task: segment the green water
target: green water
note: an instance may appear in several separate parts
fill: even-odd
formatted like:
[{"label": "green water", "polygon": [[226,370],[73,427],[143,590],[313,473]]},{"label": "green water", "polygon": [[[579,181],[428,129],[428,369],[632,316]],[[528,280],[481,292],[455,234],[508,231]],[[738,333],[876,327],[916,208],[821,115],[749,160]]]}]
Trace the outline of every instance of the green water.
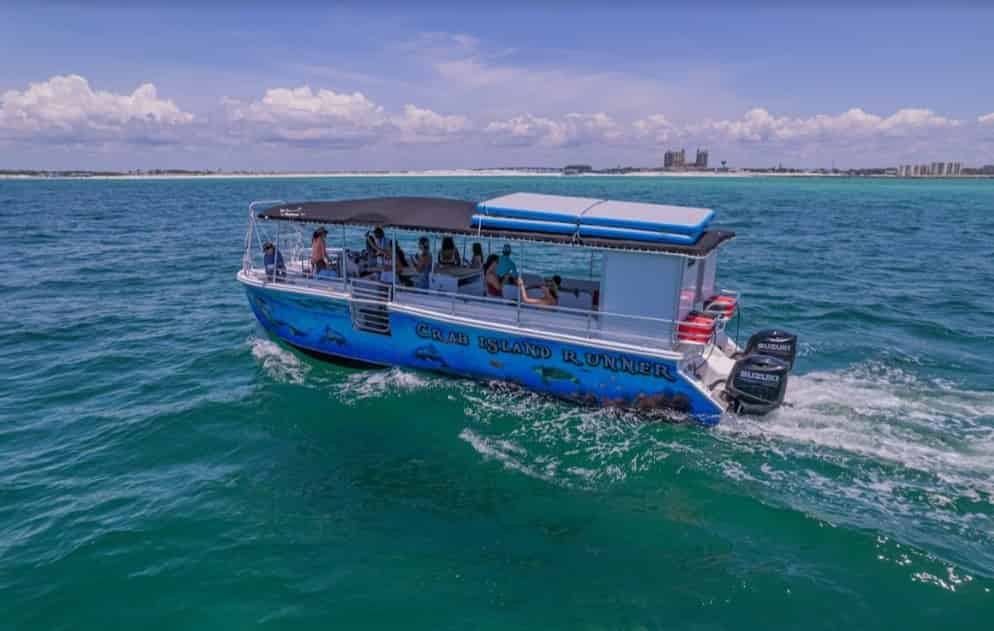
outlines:
[{"label": "green water", "polygon": [[[0,230],[6,237],[0,272],[0,622],[1,629],[180,628],[393,628],[884,629],[987,628],[994,611],[994,374],[988,362],[994,341],[994,182],[701,178],[291,178],[264,180],[79,181],[0,181]],[[719,284],[744,291],[744,331],[778,324],[801,335],[802,349],[784,408],[768,418],[731,420],[713,431],[681,424],[645,423],[634,414],[583,409],[510,388],[396,370],[362,371],[316,362],[264,337],[235,282],[250,199],[307,199],[400,194],[482,199],[517,190],[711,206],[739,236],[723,253]]]}]

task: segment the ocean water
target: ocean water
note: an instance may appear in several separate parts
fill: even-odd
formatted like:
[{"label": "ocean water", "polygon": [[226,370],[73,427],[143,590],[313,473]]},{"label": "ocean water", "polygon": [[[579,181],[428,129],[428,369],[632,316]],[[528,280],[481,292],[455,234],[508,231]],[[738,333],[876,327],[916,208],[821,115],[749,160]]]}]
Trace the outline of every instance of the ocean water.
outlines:
[{"label": "ocean water", "polygon": [[[124,181],[0,181],[0,507],[0,629],[362,628],[881,629],[989,628],[994,606],[994,182],[759,178],[288,178],[284,179]],[[250,199],[305,199],[402,194],[480,199],[519,190],[710,206],[739,237],[723,251],[719,284],[744,291],[743,333],[776,324],[800,334],[801,351],[783,408],[769,417],[732,419],[713,430],[685,424],[645,423],[634,414],[580,408],[511,388],[399,370],[361,371],[313,361],[264,336],[236,280]]]}]

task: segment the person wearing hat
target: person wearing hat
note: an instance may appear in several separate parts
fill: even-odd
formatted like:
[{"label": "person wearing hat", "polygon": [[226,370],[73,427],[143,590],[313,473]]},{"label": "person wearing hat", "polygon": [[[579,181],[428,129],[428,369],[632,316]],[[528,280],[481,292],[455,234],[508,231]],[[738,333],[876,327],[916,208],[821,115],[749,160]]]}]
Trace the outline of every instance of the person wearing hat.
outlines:
[{"label": "person wearing hat", "polygon": [[328,268],[328,263],[326,243],[327,229],[321,225],[312,235],[312,251],[310,259],[313,271],[316,274]]},{"label": "person wearing hat", "polygon": [[282,253],[278,251],[272,242],[266,242],[263,247],[264,257],[264,265],[266,273],[270,280],[274,280],[277,277],[286,277],[286,268]]},{"label": "person wearing hat", "polygon": [[517,272],[516,265],[511,258],[512,250],[510,244],[505,244],[502,250],[502,254],[498,261],[496,271],[497,276],[505,282],[513,282],[517,276]]}]

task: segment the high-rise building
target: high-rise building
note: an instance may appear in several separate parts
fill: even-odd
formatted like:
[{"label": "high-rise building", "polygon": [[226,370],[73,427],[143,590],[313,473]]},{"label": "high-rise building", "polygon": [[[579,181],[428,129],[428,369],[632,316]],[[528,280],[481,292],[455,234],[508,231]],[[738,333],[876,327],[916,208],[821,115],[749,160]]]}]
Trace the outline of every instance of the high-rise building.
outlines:
[{"label": "high-rise building", "polygon": [[694,166],[701,169],[706,169],[708,165],[708,150],[704,149],[698,148],[696,154]]},{"label": "high-rise building", "polygon": [[679,151],[673,150],[666,151],[664,155],[664,168],[668,169],[683,168],[685,165],[685,152],[682,147]]}]

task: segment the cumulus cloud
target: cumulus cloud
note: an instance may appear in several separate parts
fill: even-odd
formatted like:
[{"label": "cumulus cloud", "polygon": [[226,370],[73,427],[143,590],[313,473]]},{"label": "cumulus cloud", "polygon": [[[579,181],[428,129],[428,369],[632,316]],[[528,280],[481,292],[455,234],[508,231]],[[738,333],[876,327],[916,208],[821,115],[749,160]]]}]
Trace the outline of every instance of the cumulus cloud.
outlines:
[{"label": "cumulus cloud", "polygon": [[411,104],[406,104],[402,115],[394,117],[392,121],[398,132],[397,142],[404,144],[431,143],[439,143],[448,141],[465,133],[470,130],[470,124],[466,116],[456,115],[442,115],[428,109],[423,109]]},{"label": "cumulus cloud", "polygon": [[298,88],[278,88],[267,90],[261,99],[247,103],[236,100],[226,100],[228,133],[264,142],[326,148],[356,148],[389,140],[401,144],[440,143],[461,135],[472,127],[463,115],[444,115],[408,103],[400,114],[392,115],[361,92],[340,93],[327,89],[314,90],[306,85]]},{"label": "cumulus cloud", "polygon": [[675,125],[663,114],[654,114],[638,120],[633,123],[634,132],[637,138],[650,140],[658,144],[664,144],[672,141],[682,133],[680,129]]},{"label": "cumulus cloud", "polygon": [[562,126],[551,119],[525,114],[510,119],[490,122],[485,128],[485,132],[491,136],[495,144],[499,145],[522,146],[542,145],[551,146],[560,146],[563,142],[564,137]]},{"label": "cumulus cloud", "polygon": [[902,136],[922,131],[960,126],[963,122],[941,116],[928,109],[902,109],[887,117],[868,113],[857,107],[837,115],[821,114],[805,118],[795,118],[774,115],[762,107],[747,111],[740,119],[709,121],[688,125],[685,130],[690,135],[709,135],[737,142],[756,143],[784,143],[814,141],[841,141],[886,136]]},{"label": "cumulus cloud", "polygon": [[[458,48],[466,53],[447,69],[469,84],[498,87],[508,111],[484,110],[475,117],[463,112],[440,112],[408,102],[401,110],[388,110],[365,94],[304,86],[268,88],[255,99],[223,100],[221,115],[207,124],[170,100],[160,97],[155,86],[146,82],[127,94],[96,90],[80,75],[64,75],[0,94],[0,140],[26,144],[55,143],[76,146],[92,146],[183,142],[182,146],[207,148],[225,143],[263,144],[349,150],[374,145],[432,145],[439,156],[445,143],[488,141],[498,146],[561,150],[564,157],[573,146],[601,146],[606,160],[620,154],[650,163],[660,147],[698,143],[749,157],[767,155],[822,159],[836,151],[874,157],[958,151],[989,141],[994,125],[994,111],[963,122],[923,108],[905,108],[883,116],[856,107],[840,113],[796,117],[754,107],[738,117],[723,119],[685,118],[674,112],[644,114],[656,109],[639,106],[637,114],[600,106],[591,113],[579,113],[553,103],[544,105],[539,116],[510,106],[514,96],[503,95],[509,77],[519,72],[510,66],[478,62],[472,55],[479,45],[472,37],[444,35],[425,36],[449,50]],[[529,87],[550,75],[531,73]],[[551,158],[552,151],[538,154]]]},{"label": "cumulus cloud", "polygon": [[611,117],[604,113],[585,114],[570,113],[561,119],[553,119],[525,114],[502,120],[492,121],[486,126],[485,131],[496,145],[563,147],[599,143],[609,144],[622,141],[625,135],[622,127]]},{"label": "cumulus cloud", "polygon": [[277,88],[268,90],[260,100],[247,103],[236,100],[226,100],[229,131],[238,135],[246,135],[263,142],[275,142],[296,145],[339,147],[356,147],[376,142],[389,119],[381,107],[359,92],[347,94],[325,89],[315,91],[306,85],[298,88]]},{"label": "cumulus cloud", "polygon": [[163,143],[177,141],[177,131],[193,122],[195,116],[181,110],[173,101],[159,98],[156,87],[150,83],[142,84],[130,94],[120,94],[92,89],[87,79],[78,75],[55,76],[44,82],[30,84],[24,91],[10,90],[0,96],[0,135],[13,139],[81,144],[98,144],[110,142]]}]

